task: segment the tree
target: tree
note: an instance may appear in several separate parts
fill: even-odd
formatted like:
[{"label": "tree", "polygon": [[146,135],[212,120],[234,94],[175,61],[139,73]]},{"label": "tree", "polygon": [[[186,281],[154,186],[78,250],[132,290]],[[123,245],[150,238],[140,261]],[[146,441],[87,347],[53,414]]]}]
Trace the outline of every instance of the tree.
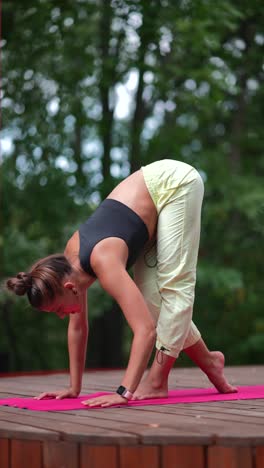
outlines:
[{"label": "tree", "polygon": [[[12,149],[4,155],[2,166],[2,243],[4,250],[1,277],[5,277],[21,269],[36,258],[61,249],[68,237],[121,179],[144,164],[167,157],[183,160],[197,167],[205,180],[205,197],[202,222],[202,233],[194,318],[211,346],[218,346],[229,353],[229,362],[261,362],[260,352],[264,340],[261,296],[263,227],[263,176],[264,160],[262,147],[263,83],[263,11],[259,0],[223,1],[211,4],[203,0],[192,1],[154,0],[140,2],[136,0],[78,0],[74,2],[53,0],[20,0],[14,9],[11,0],[3,3],[2,78],[3,139]],[[66,366],[63,352],[65,324],[58,334],[56,321],[51,322],[48,317],[24,315],[24,304],[1,294],[1,313],[4,321],[8,310],[12,309],[0,338],[2,352],[9,351],[12,368],[47,366],[51,356],[55,367]],[[112,309],[114,305],[95,288],[91,298],[91,320],[107,322],[103,311]],[[39,351],[33,356],[24,354],[25,340],[30,341],[39,323],[50,331],[38,341]],[[60,344],[56,353],[45,356],[42,349],[58,339]],[[26,318],[26,332],[23,338],[19,332],[24,323],[21,317]],[[120,321],[120,333],[128,334]],[[98,362],[95,350],[91,361]],[[117,109],[122,105],[121,117]]]}]

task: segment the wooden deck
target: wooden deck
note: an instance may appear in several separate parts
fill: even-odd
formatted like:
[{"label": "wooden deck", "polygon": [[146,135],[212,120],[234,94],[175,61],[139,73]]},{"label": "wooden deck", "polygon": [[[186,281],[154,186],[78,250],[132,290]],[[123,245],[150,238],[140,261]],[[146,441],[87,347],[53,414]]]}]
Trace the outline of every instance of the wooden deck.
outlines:
[{"label": "wooden deck", "polygon": [[[118,408],[83,410],[64,412],[37,412],[0,406],[0,468],[242,468],[264,468],[264,400],[233,401],[126,408]],[[67,386],[68,378],[67,374],[54,374],[42,376],[0,377],[0,398],[20,396],[32,396],[46,390],[59,389]],[[113,391],[121,381],[122,371],[90,372],[85,373],[83,385],[83,394],[99,391]],[[264,381],[264,366],[227,368],[226,373],[231,382],[237,385],[262,385]],[[170,381],[170,388],[207,387],[211,385],[198,369],[174,369]]]}]

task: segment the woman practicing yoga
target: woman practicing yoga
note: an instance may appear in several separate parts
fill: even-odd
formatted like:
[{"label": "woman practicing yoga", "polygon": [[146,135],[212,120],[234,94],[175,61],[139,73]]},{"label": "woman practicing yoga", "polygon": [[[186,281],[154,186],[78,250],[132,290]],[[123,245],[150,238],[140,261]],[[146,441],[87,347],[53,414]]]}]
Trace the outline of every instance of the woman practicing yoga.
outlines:
[{"label": "woman practicing yoga", "polygon": [[[88,219],[70,238],[63,254],[56,254],[40,260],[26,273],[21,273],[7,281],[7,287],[18,295],[26,294],[32,307],[48,312],[54,312],[60,317],[69,316],[68,341],[70,364],[70,387],[63,391],[41,393],[37,398],[52,397],[56,398],[77,397],[81,390],[88,335],[87,300],[87,289],[97,279],[105,290],[116,300],[133,332],[133,338],[128,366],[121,382],[115,393],[82,402],[90,406],[109,406],[113,404],[125,404],[130,398],[137,399],[167,396],[169,372],[182,349],[203,370],[219,392],[235,392],[236,388],[228,383],[223,375],[224,357],[222,353],[209,351],[192,321],[197,259],[199,245],[201,208],[204,189],[201,177],[194,168],[182,162],[171,160],[162,160],[145,166],[128,177],[117,186]],[[156,354],[147,376],[141,381],[146,368],[156,340]],[[134,264],[134,281],[126,270]]]}]

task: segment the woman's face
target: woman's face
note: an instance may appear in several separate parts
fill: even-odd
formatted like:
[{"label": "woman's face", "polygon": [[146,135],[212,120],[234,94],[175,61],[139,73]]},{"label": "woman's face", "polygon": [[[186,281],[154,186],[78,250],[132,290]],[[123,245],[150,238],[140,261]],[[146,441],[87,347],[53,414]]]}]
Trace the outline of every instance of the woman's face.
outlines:
[{"label": "woman's face", "polygon": [[71,314],[78,313],[81,311],[81,307],[80,296],[75,293],[75,288],[63,288],[63,294],[58,295],[53,302],[43,307],[43,311],[50,312],[54,313],[62,319]]}]

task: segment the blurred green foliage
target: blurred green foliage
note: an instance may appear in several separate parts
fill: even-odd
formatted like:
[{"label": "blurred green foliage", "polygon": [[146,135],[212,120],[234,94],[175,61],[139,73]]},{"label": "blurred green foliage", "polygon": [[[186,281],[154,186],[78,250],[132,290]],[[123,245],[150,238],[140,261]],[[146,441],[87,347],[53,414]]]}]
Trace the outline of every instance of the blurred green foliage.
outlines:
[{"label": "blurred green foliage", "polygon": [[[142,165],[167,157],[182,160],[195,166],[204,177],[205,193],[194,319],[211,348],[221,348],[226,354],[228,364],[263,363],[264,323],[262,300],[264,219],[264,187],[263,123],[264,91],[263,83],[264,13],[260,0],[240,0],[208,2],[204,0],[110,0],[63,0],[19,0],[16,4],[8,0],[3,3],[2,68],[2,107],[3,119],[2,140],[1,201],[2,227],[0,241],[2,256],[1,279],[24,270],[38,258],[56,251],[63,251],[65,243],[71,234],[118,181]],[[67,368],[66,335],[67,324],[54,317],[31,310],[24,299],[17,299],[2,291],[0,298],[0,349],[1,369],[18,370]],[[92,326],[106,314],[112,314],[112,301],[96,284],[89,294],[89,315]],[[111,339],[119,345],[119,353],[126,362],[129,349],[130,331],[120,323]],[[94,362],[100,367],[101,360],[95,356],[109,353],[109,341],[101,340],[99,349],[93,348]]]}]

